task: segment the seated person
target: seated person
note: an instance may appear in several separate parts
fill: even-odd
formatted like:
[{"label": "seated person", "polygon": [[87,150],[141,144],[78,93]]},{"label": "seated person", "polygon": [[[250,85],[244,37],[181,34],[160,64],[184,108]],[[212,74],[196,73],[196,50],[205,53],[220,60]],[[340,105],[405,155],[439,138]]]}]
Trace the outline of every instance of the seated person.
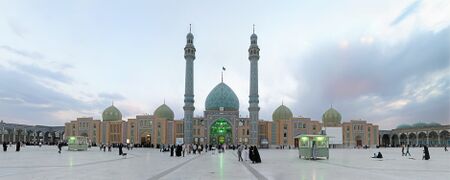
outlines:
[{"label": "seated person", "polygon": [[375,152],[374,155],[372,158],[379,158],[380,159],[384,157],[382,156],[381,152],[380,153],[379,151],[377,156]]}]

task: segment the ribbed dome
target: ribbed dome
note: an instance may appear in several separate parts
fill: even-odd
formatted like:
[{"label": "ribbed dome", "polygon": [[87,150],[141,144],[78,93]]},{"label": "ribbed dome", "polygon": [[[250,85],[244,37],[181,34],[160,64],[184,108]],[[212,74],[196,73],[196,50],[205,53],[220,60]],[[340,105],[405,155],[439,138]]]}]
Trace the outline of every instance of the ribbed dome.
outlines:
[{"label": "ribbed dome", "polygon": [[174,118],[174,113],[171,109],[170,107],[169,107],[165,104],[164,104],[160,106],[155,110],[153,115],[157,117],[157,118],[169,120],[173,120]]},{"label": "ribbed dome", "polygon": [[213,89],[208,95],[205,102],[205,109],[208,110],[219,110],[221,106],[222,107],[223,107],[225,111],[235,111],[239,110],[239,101],[236,95],[232,89],[227,85],[222,82],[213,88]]},{"label": "ribbed dome", "polygon": [[272,116],[272,120],[274,121],[279,120],[288,120],[293,118],[293,114],[290,109],[287,106],[281,105],[273,112]]},{"label": "ribbed dome", "polygon": [[336,126],[340,124],[342,118],[339,112],[333,108],[332,107],[329,109],[323,114],[322,119],[324,126]]},{"label": "ribbed dome", "polygon": [[113,105],[110,106],[103,111],[102,116],[103,121],[111,121],[122,120],[122,115],[120,111]]}]

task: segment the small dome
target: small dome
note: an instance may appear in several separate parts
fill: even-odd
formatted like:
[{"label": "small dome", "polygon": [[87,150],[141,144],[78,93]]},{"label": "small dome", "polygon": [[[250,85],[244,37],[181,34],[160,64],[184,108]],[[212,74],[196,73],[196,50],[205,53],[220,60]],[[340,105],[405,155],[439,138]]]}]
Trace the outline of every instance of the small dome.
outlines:
[{"label": "small dome", "polygon": [[160,106],[155,110],[153,115],[157,117],[157,118],[169,120],[174,120],[174,113],[171,109],[170,107],[169,107],[165,104],[164,104]]},{"label": "small dome", "polygon": [[186,37],[188,39],[194,39],[194,37],[192,33],[190,32],[189,32]]},{"label": "small dome", "polygon": [[428,126],[428,124],[419,122],[420,123],[416,123],[412,125],[412,127],[417,128],[429,127]]},{"label": "small dome", "polygon": [[208,95],[205,102],[205,109],[208,110],[218,110],[222,107],[223,107],[224,111],[235,111],[239,110],[239,102],[238,98],[232,89],[227,85],[222,82],[213,88],[213,89]]},{"label": "small dome", "polygon": [[328,127],[329,126],[336,126],[340,124],[342,118],[339,112],[333,108],[332,107],[329,109],[323,114],[322,119],[324,126]]},{"label": "small dome", "polygon": [[253,39],[257,39],[257,35],[254,33],[253,33],[250,38]]},{"label": "small dome", "polygon": [[272,116],[272,120],[274,121],[279,120],[288,120],[293,118],[293,114],[289,108],[283,105],[281,105],[273,112]]},{"label": "small dome", "polygon": [[110,106],[103,111],[102,116],[103,121],[111,121],[122,120],[122,115],[120,111],[113,105]]},{"label": "small dome", "polygon": [[403,129],[410,128],[413,126],[406,124],[402,124],[398,126],[397,125],[397,129]]}]

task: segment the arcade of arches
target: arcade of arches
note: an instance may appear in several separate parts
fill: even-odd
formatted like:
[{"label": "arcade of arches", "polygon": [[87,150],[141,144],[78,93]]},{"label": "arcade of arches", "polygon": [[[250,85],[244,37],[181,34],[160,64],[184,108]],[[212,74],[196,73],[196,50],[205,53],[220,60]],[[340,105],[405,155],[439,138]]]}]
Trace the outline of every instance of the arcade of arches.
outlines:
[{"label": "arcade of arches", "polygon": [[408,129],[395,129],[389,132],[380,132],[380,145],[387,147],[397,147],[403,145],[419,146],[426,145],[431,147],[435,147],[442,146],[450,144],[450,125],[443,126],[430,128],[412,129],[414,128]]}]

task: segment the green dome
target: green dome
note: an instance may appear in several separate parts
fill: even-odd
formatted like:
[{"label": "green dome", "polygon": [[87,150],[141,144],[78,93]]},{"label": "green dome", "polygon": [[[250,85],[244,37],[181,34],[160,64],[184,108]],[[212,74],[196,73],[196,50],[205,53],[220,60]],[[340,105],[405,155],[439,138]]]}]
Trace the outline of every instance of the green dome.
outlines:
[{"label": "green dome", "polygon": [[153,115],[157,117],[157,118],[169,120],[174,120],[174,113],[171,109],[170,107],[169,107],[165,104],[164,104],[160,106],[155,110]]},{"label": "green dome", "polygon": [[428,127],[428,124],[420,122],[418,123],[416,123],[412,125],[414,128],[419,128]]},{"label": "green dome", "polygon": [[272,120],[274,121],[279,120],[287,120],[293,118],[293,114],[289,108],[283,105],[281,105],[273,112],[272,116]]},{"label": "green dome", "polygon": [[342,118],[339,112],[333,108],[332,107],[329,109],[323,114],[322,119],[324,126],[336,126],[340,124]]},{"label": "green dome", "polygon": [[412,126],[407,124],[402,124],[398,126],[397,125],[397,129],[401,129],[412,128]]},{"label": "green dome", "polygon": [[205,109],[208,110],[219,110],[221,106],[222,107],[223,107],[225,111],[235,111],[239,110],[239,101],[236,95],[232,89],[227,85],[225,83],[221,82],[216,86],[214,88],[208,95],[205,102]]},{"label": "green dome", "polygon": [[110,106],[103,111],[102,116],[103,121],[111,121],[122,120],[122,115],[120,111],[113,105]]}]

